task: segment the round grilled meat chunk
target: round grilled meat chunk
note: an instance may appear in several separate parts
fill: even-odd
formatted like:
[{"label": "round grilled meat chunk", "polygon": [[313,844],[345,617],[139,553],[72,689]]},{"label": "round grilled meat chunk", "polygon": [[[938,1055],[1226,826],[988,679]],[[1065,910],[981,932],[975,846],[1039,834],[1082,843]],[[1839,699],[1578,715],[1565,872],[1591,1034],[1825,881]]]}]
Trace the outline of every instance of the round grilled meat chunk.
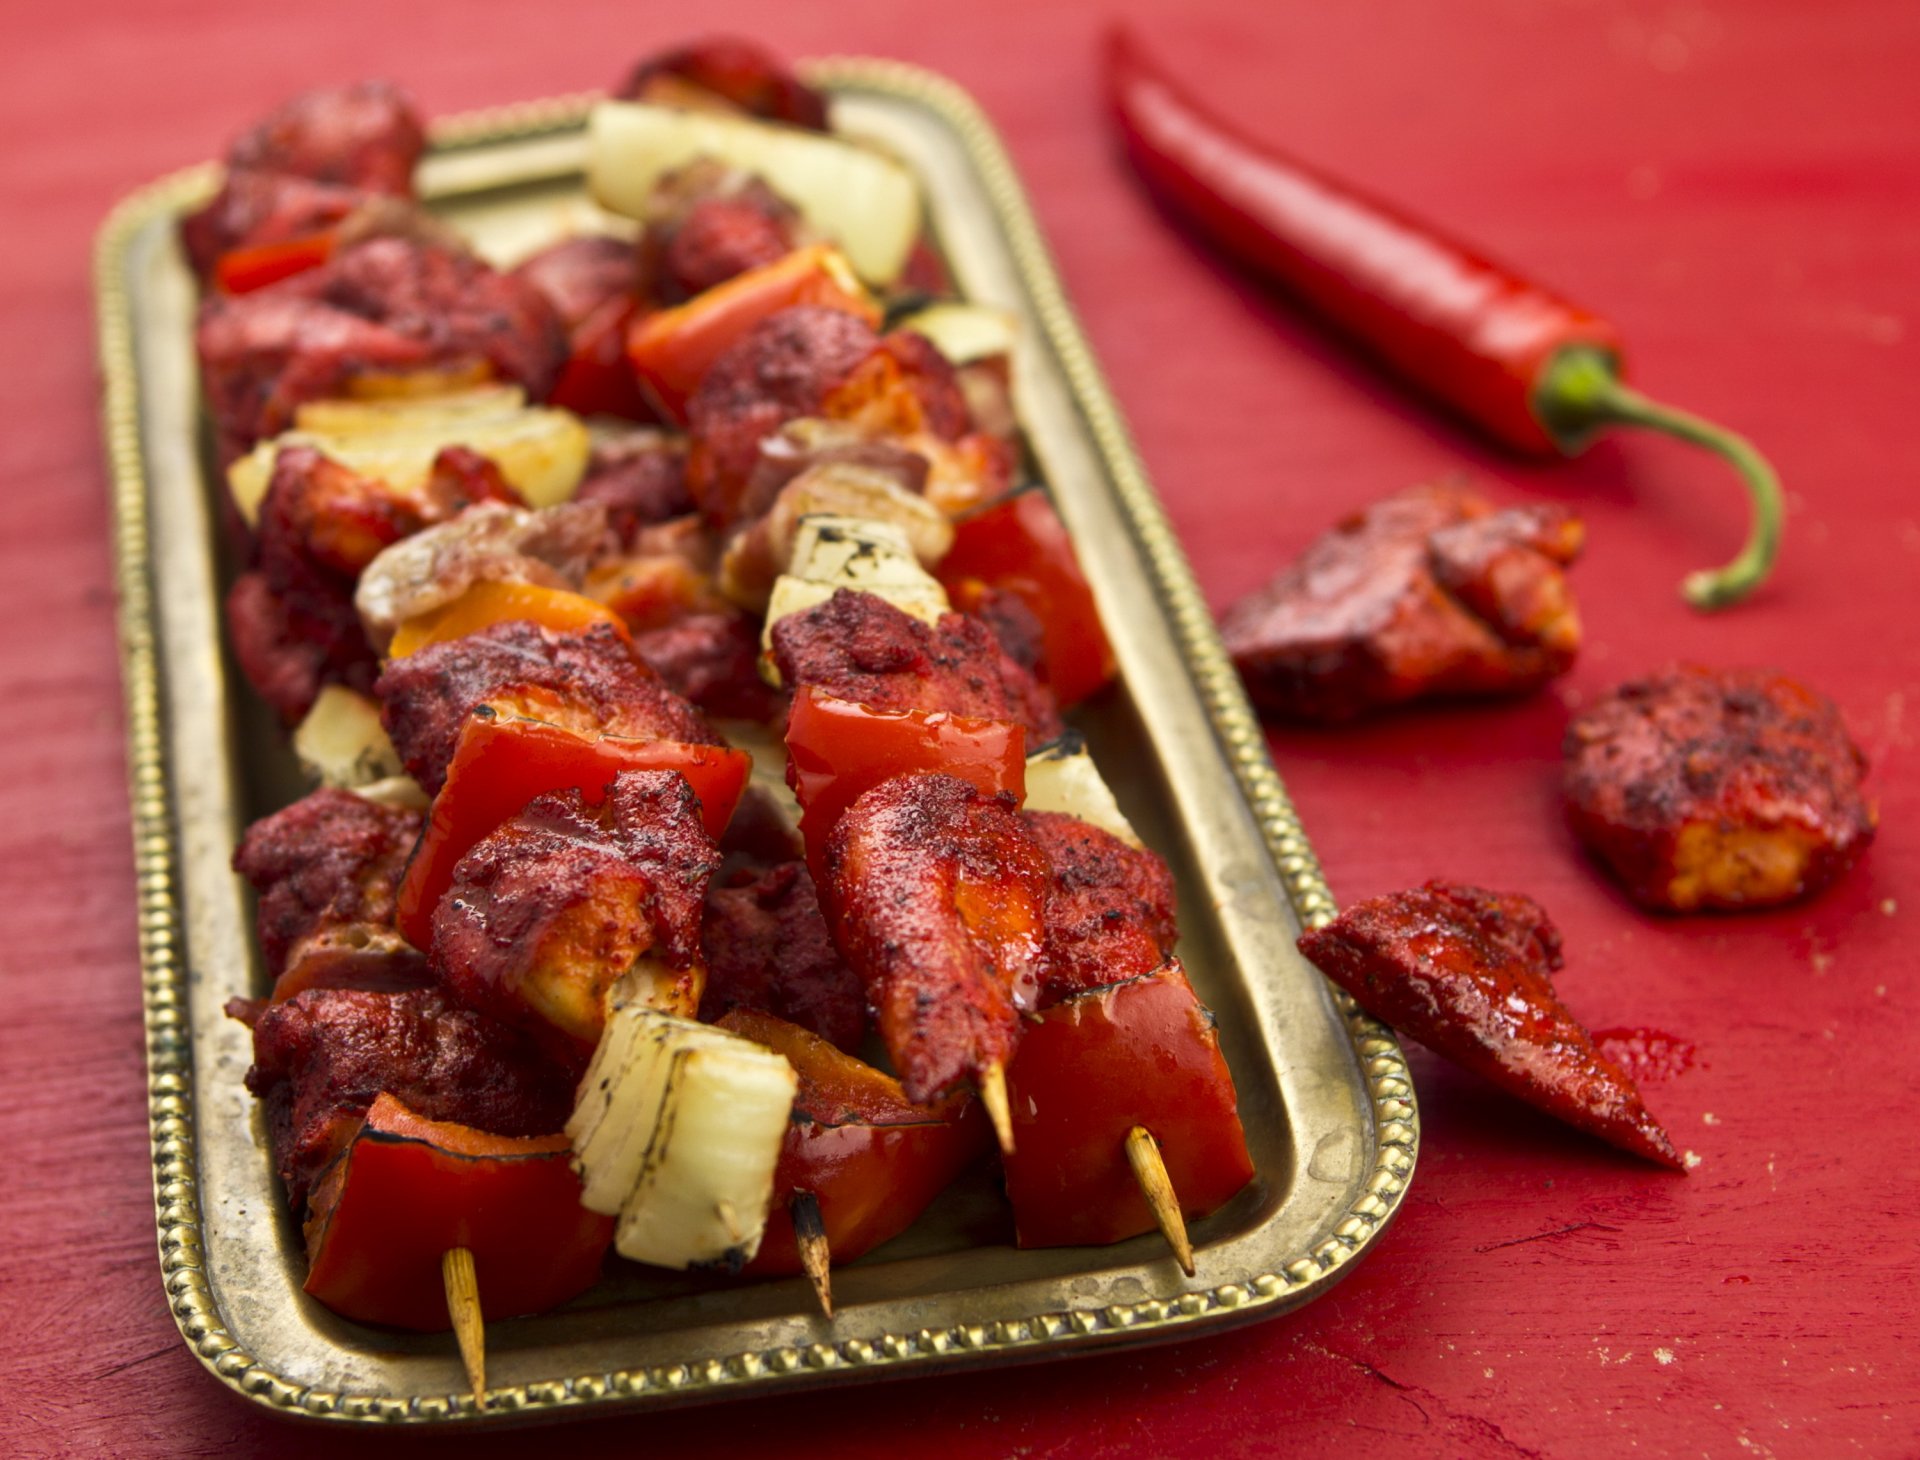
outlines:
[{"label": "round grilled meat chunk", "polygon": [[1877,814],[1861,788],[1866,763],[1830,700],[1777,672],[1678,666],[1616,688],[1580,714],[1566,735],[1564,787],[1570,823],[1582,842],[1635,900],[1652,909],[1680,912],[1761,907],[1792,901],[1834,881],[1856,861],[1874,835]]}]

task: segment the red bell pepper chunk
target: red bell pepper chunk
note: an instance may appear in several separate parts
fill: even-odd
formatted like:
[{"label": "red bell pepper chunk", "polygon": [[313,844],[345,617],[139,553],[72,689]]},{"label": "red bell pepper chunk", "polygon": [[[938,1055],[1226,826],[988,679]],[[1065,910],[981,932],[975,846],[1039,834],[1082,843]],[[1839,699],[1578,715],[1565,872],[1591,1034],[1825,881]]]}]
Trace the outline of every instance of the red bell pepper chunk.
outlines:
[{"label": "red bell pepper chunk", "polygon": [[1199,1003],[1177,959],[1153,973],[1066,998],[1030,1022],[1006,1076],[1015,1135],[1014,1150],[1003,1158],[1007,1193],[1014,1208],[1018,1244],[1024,1247],[1110,1243],[1151,1231],[1158,1225],[1134,1178],[1123,1146],[1131,1128],[1142,1125],[1156,1138],[1183,1212],[1191,1221],[1211,1213],[1247,1184],[1253,1175],[1231,1076],[1219,1047],[1213,1015]]},{"label": "red bell pepper chunk", "polygon": [[361,1322],[425,1331],[450,1328],[441,1272],[441,1254],[455,1246],[473,1252],[483,1315],[490,1320],[549,1309],[587,1289],[598,1279],[614,1221],[583,1208],[566,1136],[510,1138],[420,1116],[388,1093],[376,1098],[360,1131],[315,1190],[306,1232],[310,1266],[304,1289],[333,1311]]},{"label": "red bell pepper chunk", "polygon": [[965,780],[990,797],[1007,790],[1018,800],[1025,796],[1025,732],[1019,724],[926,710],[881,711],[808,687],[794,697],[787,726],[788,780],[803,810],[800,828],[815,881],[825,887],[823,855],[828,834],[850,804],[879,783],[904,773],[944,773]]},{"label": "red bell pepper chunk", "polygon": [[793,1275],[803,1271],[789,1204],[796,1193],[809,1193],[816,1199],[834,1263],[850,1262],[903,1232],[991,1141],[980,1105],[965,1093],[928,1107],[910,1103],[898,1082],[809,1031],[767,1014],[742,1008],[731,1011],[719,1024],[786,1057],[799,1077],[799,1092],[774,1178],[774,1195],[759,1252],[743,1271],[757,1276]]},{"label": "red bell pepper chunk", "polygon": [[571,331],[569,355],[548,398],[549,403],[583,415],[605,414],[645,422],[658,417],[646,398],[626,354],[626,340],[642,312],[637,300],[622,297],[608,300]]},{"label": "red bell pepper chunk", "polygon": [[936,571],[957,610],[971,611],[984,588],[996,589],[1019,598],[1041,623],[1044,637],[1040,674],[1063,709],[1084,700],[1111,680],[1117,666],[1087,579],[1079,564],[1066,530],[1045,493],[1024,490],[958,522],[953,546]]},{"label": "red bell pepper chunk", "polygon": [[626,345],[633,370],[667,421],[684,425],[686,405],[710,367],[723,353],[767,318],[787,308],[805,305],[826,307],[857,316],[877,330],[883,315],[841,255],[828,245],[814,245],[725,281],[679,306],[640,318],[633,326]]},{"label": "red bell pepper chunk", "polygon": [[215,264],[214,281],[221,291],[233,295],[255,291],[324,264],[331,257],[336,235],[330,230],[282,241],[232,250],[220,257]]},{"label": "red bell pepper chunk", "polygon": [[664,740],[646,741],[576,729],[484,704],[476,708],[463,727],[444,787],[434,800],[425,831],[396,893],[397,927],[410,943],[421,949],[431,947],[433,912],[453,881],[455,867],[466,852],[540,794],[577,789],[591,806],[602,803],[608,786],[622,770],[670,769],[684,774],[700,801],[705,829],[718,841],[744,791],[752,763],[746,752],[733,748]]}]

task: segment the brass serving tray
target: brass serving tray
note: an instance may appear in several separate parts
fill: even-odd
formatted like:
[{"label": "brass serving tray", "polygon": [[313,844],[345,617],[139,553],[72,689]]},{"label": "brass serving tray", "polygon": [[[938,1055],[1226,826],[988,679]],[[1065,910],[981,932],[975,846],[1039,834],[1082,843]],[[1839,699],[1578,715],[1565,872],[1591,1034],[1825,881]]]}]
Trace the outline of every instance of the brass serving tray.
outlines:
[{"label": "brass serving tray", "polygon": [[[660,1274],[615,1261],[594,1291],[555,1313],[490,1325],[488,1406],[465,1394],[450,1339],[373,1330],[338,1318],[302,1295],[303,1253],[272,1176],[242,1076],[251,1056],[246,1029],[221,1014],[226,999],[262,986],[246,896],[228,861],[242,826],[298,793],[280,736],[229,674],[220,637],[221,565],[191,345],[194,287],[174,244],[176,218],[216,184],[211,165],[167,177],[125,201],[102,229],[96,278],[116,527],[159,1253],[171,1306],[187,1343],[223,1383],[280,1412],[337,1421],[476,1423],[674,1404],[955,1368],[1014,1363],[1200,1333],[1294,1308],[1323,1292],[1367,1249],[1396,1211],[1413,1171],[1419,1127],[1406,1067],[1393,1036],[1324,982],[1293,948],[1299,926],[1329,919],[1334,904],[1196,588],[1077,324],[1005,151],[980,110],[951,83],[898,63],[832,59],[808,71],[831,95],[836,126],[879,141],[918,168],[938,241],[964,294],[1019,316],[1018,403],[1033,453],[1075,538],[1118,652],[1123,681],[1082,724],[1130,816],[1180,878],[1184,959],[1198,992],[1218,1014],[1258,1175],[1249,1189],[1194,1229],[1199,1277],[1185,1279],[1156,1235],[1108,1247],[1016,1251],[984,1168],[894,1243],[835,1273],[836,1318],[819,1317],[803,1280],[751,1284]],[[466,116],[441,125],[422,174],[423,194],[490,252],[518,254],[582,221],[583,97]]]}]

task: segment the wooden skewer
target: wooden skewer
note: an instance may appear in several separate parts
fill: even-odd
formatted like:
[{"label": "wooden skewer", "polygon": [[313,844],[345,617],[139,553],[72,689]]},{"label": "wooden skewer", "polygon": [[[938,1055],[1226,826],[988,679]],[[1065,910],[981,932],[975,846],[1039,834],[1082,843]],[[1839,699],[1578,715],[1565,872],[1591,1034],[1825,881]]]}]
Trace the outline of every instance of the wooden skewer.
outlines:
[{"label": "wooden skewer", "polygon": [[982,1066],[977,1073],[976,1080],[979,1094],[994,1129],[1000,1149],[1005,1154],[1012,1154],[1015,1147],[1004,1065],[996,1061]]},{"label": "wooden skewer", "polygon": [[477,1406],[485,1408],[485,1329],[473,1253],[465,1247],[454,1247],[443,1253],[441,1267],[449,1315],[468,1381]]},{"label": "wooden skewer", "polygon": [[1141,1191],[1184,1273],[1191,1278],[1196,1272],[1193,1251],[1178,1199],[1156,1141],[1146,1127],[1134,1126],[1125,1139],[1125,1153]]},{"label": "wooden skewer", "polygon": [[715,1211],[733,1243],[737,1245],[745,1241],[746,1234],[740,1224],[737,1212],[731,1202],[722,1199],[715,1202]]},{"label": "wooden skewer", "polygon": [[833,1316],[830,1278],[831,1252],[817,1198],[811,1191],[796,1191],[790,1199],[789,1209],[801,1262],[823,1313],[830,1320]]}]

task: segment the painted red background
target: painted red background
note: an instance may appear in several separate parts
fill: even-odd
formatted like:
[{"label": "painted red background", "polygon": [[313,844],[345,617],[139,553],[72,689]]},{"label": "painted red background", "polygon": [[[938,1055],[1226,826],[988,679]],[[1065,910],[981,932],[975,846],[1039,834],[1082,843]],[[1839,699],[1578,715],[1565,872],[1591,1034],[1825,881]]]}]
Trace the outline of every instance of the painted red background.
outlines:
[{"label": "painted red background", "polygon": [[[0,1151],[0,1454],[503,1456],[564,1445],[572,1455],[1157,1455],[1823,1456],[1920,1454],[1916,992],[1916,574],[1920,567],[1920,9],[1904,0],[1787,3],[1116,0],[1180,71],[1271,136],[1457,227],[1618,319],[1644,388],[1753,433],[1773,455],[1793,495],[1786,554],[1774,587],[1727,618],[1695,618],[1674,596],[1682,571],[1732,552],[1743,513],[1720,467],[1656,439],[1618,440],[1571,466],[1518,466],[1434,417],[1165,229],[1117,165],[1094,107],[1094,43],[1108,8],[1020,0],[699,5],[697,28],[754,30],[790,53],[883,52],[943,69],[973,90],[1007,134],[1095,344],[1209,594],[1224,605],[1343,511],[1420,478],[1463,469],[1504,500],[1549,496],[1586,512],[1592,546],[1577,575],[1591,632],[1580,666],[1556,691],[1512,707],[1420,713],[1337,735],[1285,733],[1273,747],[1339,894],[1354,898],[1441,874],[1534,891],[1566,928],[1565,996],[1594,1025],[1654,1026],[1697,1044],[1698,1064],[1648,1093],[1699,1167],[1677,1179],[1582,1142],[1415,1054],[1427,1130],[1419,1175],[1398,1225],[1338,1291],[1299,1315],[1228,1336],[1132,1356],[496,1438],[442,1440],[292,1429],[239,1402],[198,1369],[167,1317],[153,1249],[122,745],[87,269],[92,232],[115,197],[150,176],[216,152],[240,123],[299,86],[381,72],[404,80],[434,113],[607,83],[625,59],[690,28],[660,4],[114,3],[14,4],[0,49],[0,487],[7,510],[0,536]],[[1743,918],[1663,921],[1638,914],[1581,863],[1555,813],[1556,744],[1570,709],[1611,681],[1675,656],[1782,666],[1835,696],[1874,762],[1884,829],[1862,869],[1814,904]]]}]

